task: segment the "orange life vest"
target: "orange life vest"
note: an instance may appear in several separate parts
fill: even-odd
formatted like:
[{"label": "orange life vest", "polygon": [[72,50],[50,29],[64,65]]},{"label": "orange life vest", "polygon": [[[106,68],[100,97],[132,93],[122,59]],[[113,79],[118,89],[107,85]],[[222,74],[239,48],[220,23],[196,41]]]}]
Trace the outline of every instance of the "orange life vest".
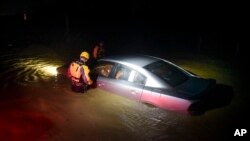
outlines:
[{"label": "orange life vest", "polygon": [[[90,77],[89,78],[89,73],[90,71],[88,67],[89,66],[83,65],[82,65],[76,62],[72,62],[70,65],[69,72],[70,70],[71,80],[75,82],[80,83],[81,79],[82,76],[83,81],[84,79],[85,84],[91,85],[92,83],[92,81]],[[82,71],[83,69],[84,73],[83,75],[81,71]]]},{"label": "orange life vest", "polygon": [[81,68],[80,64],[76,63],[77,62],[72,62],[70,65],[70,66],[69,70],[71,75],[71,79],[76,82],[80,82],[81,74]]}]

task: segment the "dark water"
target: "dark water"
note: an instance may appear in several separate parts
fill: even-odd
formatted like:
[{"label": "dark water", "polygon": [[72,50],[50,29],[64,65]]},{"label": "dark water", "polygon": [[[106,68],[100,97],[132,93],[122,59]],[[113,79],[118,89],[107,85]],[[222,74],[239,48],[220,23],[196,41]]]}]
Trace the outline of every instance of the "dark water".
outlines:
[{"label": "dark water", "polygon": [[[76,94],[70,90],[70,83],[65,77],[56,75],[52,73],[56,68],[65,64],[65,57],[58,53],[58,50],[49,48],[41,45],[28,46],[30,47],[17,48],[11,47],[7,50],[2,50],[0,56],[1,63],[0,110],[0,140],[12,141],[19,140],[43,140],[54,141],[89,140],[123,140],[162,141],[191,140],[193,141],[237,139],[240,137],[234,137],[234,133],[236,129],[247,128],[247,118],[244,116],[248,109],[245,100],[240,97],[242,92],[237,84],[236,78],[229,73],[224,75],[231,76],[225,80],[229,83],[233,82],[233,86],[237,95],[229,105],[211,110],[202,115],[194,116],[168,111],[142,104],[137,101],[133,101],[104,91],[99,89],[92,89],[83,95]],[[214,76],[221,77],[219,73]]]}]

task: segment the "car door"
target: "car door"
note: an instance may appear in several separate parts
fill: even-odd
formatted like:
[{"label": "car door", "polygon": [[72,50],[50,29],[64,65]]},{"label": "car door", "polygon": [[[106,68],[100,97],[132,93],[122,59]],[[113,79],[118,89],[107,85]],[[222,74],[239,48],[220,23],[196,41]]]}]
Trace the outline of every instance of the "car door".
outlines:
[{"label": "car door", "polygon": [[97,78],[96,83],[97,87],[108,91],[111,91],[112,87],[112,83],[110,81],[110,76],[112,73],[115,66],[115,64],[111,62],[103,61],[100,62],[99,61],[97,65],[96,65],[94,70],[96,75],[97,75]]},{"label": "car door", "polygon": [[[124,65],[117,65],[116,69],[114,71],[112,78],[110,82],[112,86],[110,89],[112,92],[128,98],[133,99],[139,100],[143,90],[145,82],[145,80],[143,80],[139,79],[141,75],[136,71]],[[146,78],[144,77],[143,77],[144,79]]]}]

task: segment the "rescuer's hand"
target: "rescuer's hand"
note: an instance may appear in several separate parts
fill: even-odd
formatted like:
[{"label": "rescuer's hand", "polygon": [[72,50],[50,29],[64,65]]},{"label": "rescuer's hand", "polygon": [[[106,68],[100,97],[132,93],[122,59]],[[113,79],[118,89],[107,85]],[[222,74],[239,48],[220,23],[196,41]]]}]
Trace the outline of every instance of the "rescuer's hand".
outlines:
[{"label": "rescuer's hand", "polygon": [[88,85],[92,85],[93,83],[92,79],[91,81],[90,79],[88,82]]}]

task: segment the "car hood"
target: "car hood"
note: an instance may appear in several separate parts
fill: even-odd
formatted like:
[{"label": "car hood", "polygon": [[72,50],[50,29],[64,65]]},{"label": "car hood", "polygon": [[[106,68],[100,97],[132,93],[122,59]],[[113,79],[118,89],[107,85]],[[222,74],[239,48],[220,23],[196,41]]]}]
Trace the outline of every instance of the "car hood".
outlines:
[{"label": "car hood", "polygon": [[209,90],[213,88],[213,87],[216,83],[216,80],[212,79],[207,79],[196,77],[190,77],[189,79],[182,84],[176,87],[176,92],[177,92],[179,97],[181,97],[189,99],[198,99],[204,96]]}]

